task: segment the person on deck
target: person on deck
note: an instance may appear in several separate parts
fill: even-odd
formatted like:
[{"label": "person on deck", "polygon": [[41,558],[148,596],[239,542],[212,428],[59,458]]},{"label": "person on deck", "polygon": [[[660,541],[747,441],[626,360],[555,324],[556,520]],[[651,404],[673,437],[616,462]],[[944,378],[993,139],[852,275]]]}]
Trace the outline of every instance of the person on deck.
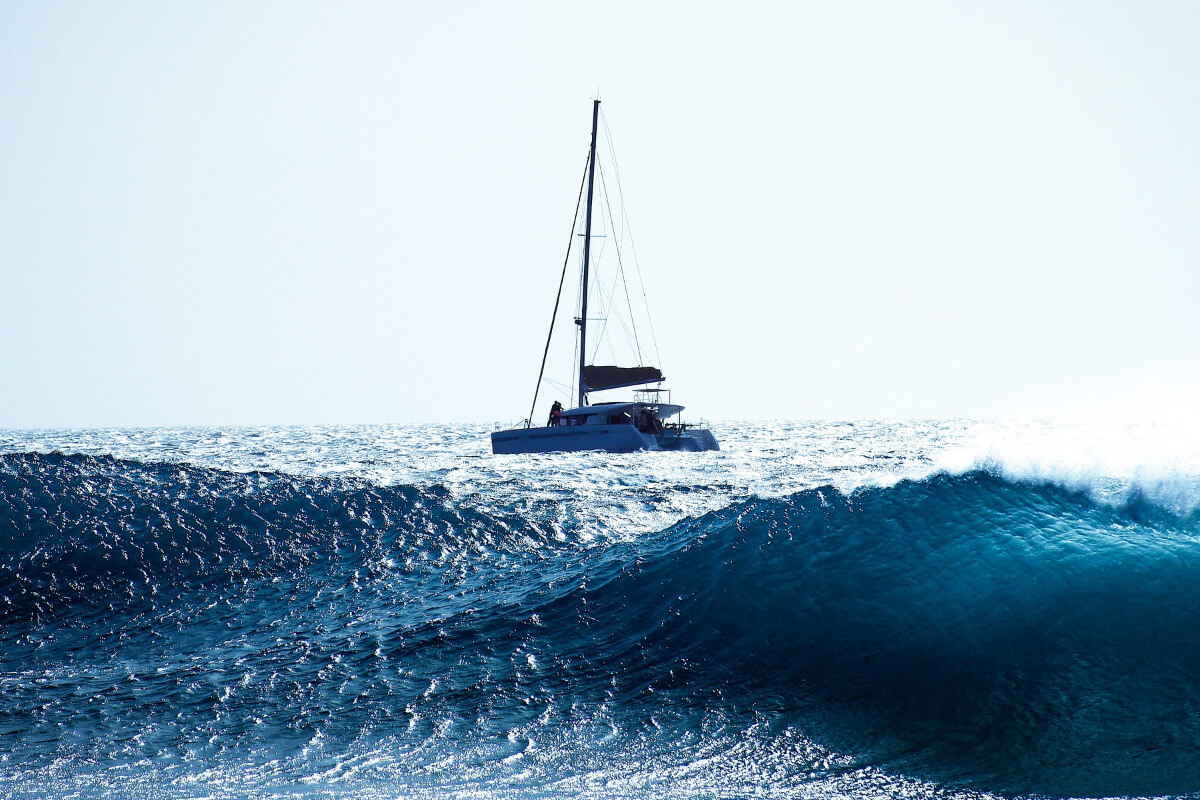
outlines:
[{"label": "person on deck", "polygon": [[559,401],[555,401],[552,406],[547,424],[548,427],[558,426],[563,424],[562,406]]}]

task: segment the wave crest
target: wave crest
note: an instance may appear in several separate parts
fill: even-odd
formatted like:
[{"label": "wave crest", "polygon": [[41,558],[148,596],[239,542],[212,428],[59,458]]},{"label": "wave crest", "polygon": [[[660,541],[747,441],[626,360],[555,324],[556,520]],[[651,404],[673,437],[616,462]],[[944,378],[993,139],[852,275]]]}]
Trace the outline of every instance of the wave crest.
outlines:
[{"label": "wave crest", "polygon": [[818,489],[779,499],[756,500],[690,523],[692,542],[643,569],[630,570],[588,599],[615,614],[634,612],[660,674],[664,663],[696,680],[787,710],[838,748],[924,776],[1009,790],[1066,794],[1179,792],[1200,789],[1200,677],[1193,668],[1195,642],[1200,640],[1200,523],[1140,500],[1115,508],[1052,484],[1009,481],[982,471],[852,492]]}]

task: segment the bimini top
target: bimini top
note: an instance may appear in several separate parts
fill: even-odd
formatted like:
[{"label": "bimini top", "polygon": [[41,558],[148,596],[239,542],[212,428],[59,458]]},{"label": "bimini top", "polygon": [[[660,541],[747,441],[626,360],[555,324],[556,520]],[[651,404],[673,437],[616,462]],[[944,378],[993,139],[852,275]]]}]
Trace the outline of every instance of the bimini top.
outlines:
[{"label": "bimini top", "polygon": [[626,367],[589,365],[582,368],[582,378],[588,392],[659,382],[665,380],[661,371],[655,367]]}]

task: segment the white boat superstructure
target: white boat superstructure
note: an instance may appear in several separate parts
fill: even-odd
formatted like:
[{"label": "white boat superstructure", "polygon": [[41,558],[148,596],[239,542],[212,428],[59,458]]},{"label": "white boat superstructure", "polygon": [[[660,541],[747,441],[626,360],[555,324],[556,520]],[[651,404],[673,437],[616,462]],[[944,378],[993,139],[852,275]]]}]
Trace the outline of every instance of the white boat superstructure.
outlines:
[{"label": "white boat superstructure", "polygon": [[629,452],[639,450],[665,450],[694,452],[719,449],[716,439],[708,428],[670,421],[683,410],[682,406],[666,403],[635,401],[631,402],[607,402],[564,410],[544,427],[526,426],[492,433],[493,452],[497,454],[590,450],[604,450],[610,452]]}]

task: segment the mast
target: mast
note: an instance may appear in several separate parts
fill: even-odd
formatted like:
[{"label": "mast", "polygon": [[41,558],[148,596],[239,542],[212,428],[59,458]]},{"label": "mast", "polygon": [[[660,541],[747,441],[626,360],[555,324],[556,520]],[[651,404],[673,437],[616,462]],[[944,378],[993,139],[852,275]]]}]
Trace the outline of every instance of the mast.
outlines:
[{"label": "mast", "polygon": [[586,342],[587,296],[589,271],[594,179],[596,152],[598,114],[600,102],[597,98],[594,102],[589,161],[588,190],[586,211],[584,253],[582,273],[582,283],[580,317],[577,321],[580,327],[580,354],[578,384],[578,406],[582,407],[586,404],[587,388],[584,376],[584,370],[586,362]]}]

